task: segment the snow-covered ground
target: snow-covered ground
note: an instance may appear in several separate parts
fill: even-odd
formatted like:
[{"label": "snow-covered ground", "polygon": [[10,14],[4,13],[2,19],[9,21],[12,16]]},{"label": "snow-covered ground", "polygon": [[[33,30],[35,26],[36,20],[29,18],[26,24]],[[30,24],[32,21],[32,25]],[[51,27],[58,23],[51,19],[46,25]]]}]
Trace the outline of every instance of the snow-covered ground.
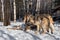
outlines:
[{"label": "snow-covered ground", "polygon": [[15,23],[11,22],[11,25],[7,26],[3,26],[3,24],[4,23],[0,22],[0,40],[60,40],[60,24],[57,23],[57,25],[55,22],[54,27],[55,25],[55,30],[54,34],[48,34],[48,33],[43,35],[41,34],[35,34],[34,31],[29,31],[28,33],[23,31],[24,30],[8,30],[7,27],[9,28],[15,25],[20,25],[25,24],[23,22],[19,22]]}]

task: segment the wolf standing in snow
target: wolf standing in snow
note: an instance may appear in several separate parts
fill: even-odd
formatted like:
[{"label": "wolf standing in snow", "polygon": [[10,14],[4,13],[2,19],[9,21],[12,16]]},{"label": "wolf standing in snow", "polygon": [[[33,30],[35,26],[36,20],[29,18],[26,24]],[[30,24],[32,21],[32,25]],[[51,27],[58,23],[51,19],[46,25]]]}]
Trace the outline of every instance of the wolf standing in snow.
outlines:
[{"label": "wolf standing in snow", "polygon": [[52,35],[54,31],[54,27],[53,23],[54,25],[53,17],[52,19],[51,15],[47,14],[47,16],[50,22],[50,25],[48,29],[50,28],[51,30]]},{"label": "wolf standing in snow", "polygon": [[52,35],[54,31],[54,28],[53,23],[54,23],[52,18],[51,15],[47,14],[44,14],[44,16],[42,22],[43,33],[46,33],[46,31],[49,32],[49,28],[50,28]]},{"label": "wolf standing in snow", "polygon": [[[28,25],[29,24],[36,25],[37,27],[37,31],[38,33],[41,28],[44,34],[45,32],[46,34],[46,30],[48,33],[50,28],[52,34],[54,32],[54,28],[53,23],[54,23],[52,17],[48,14],[46,14],[38,15],[37,18],[35,17],[37,19],[34,19],[34,16],[30,14],[30,16],[28,13],[27,18]],[[26,27],[26,30],[31,28],[29,27],[32,25],[30,25]],[[25,17],[24,22],[26,22],[26,16],[25,15],[24,19]]]}]

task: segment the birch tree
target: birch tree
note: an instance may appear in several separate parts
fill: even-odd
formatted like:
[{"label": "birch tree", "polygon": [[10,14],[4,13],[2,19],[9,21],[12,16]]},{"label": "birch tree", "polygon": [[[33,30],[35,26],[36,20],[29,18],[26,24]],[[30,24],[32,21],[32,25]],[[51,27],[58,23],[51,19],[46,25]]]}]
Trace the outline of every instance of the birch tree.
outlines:
[{"label": "birch tree", "polygon": [[14,24],[16,21],[16,3],[15,2],[17,1],[13,0],[14,12]]},{"label": "birch tree", "polygon": [[2,7],[2,11],[3,21],[4,23],[4,0],[1,0]]},{"label": "birch tree", "polygon": [[37,0],[36,9],[37,12],[41,11],[40,10],[40,0]]}]

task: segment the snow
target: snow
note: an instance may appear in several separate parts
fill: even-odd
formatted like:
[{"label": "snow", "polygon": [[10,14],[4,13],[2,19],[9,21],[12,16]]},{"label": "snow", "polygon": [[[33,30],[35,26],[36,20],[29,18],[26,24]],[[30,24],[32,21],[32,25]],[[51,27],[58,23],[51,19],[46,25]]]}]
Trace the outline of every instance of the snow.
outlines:
[{"label": "snow", "polygon": [[17,23],[11,22],[11,25],[7,26],[3,26],[3,22],[0,22],[0,40],[60,40],[60,24],[56,23],[54,24],[55,28],[55,30],[54,34],[52,34],[48,33],[43,35],[44,34],[35,34],[34,31],[30,30],[29,32],[26,32],[22,30],[9,30],[6,28],[10,28],[16,25],[20,25],[23,26],[25,24],[22,22],[15,22]]}]

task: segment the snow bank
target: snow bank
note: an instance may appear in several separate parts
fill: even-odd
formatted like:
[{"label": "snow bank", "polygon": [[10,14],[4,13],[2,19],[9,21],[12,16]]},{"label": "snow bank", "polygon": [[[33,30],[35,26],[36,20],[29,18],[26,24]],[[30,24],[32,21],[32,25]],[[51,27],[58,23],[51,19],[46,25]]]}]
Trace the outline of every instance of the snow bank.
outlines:
[{"label": "snow bank", "polygon": [[26,32],[25,32],[21,30],[10,30],[6,29],[9,28],[15,25],[21,25],[25,23],[21,22],[13,23],[12,21],[11,25],[7,26],[8,27],[2,26],[1,27],[2,22],[0,22],[0,40],[60,40],[60,25],[59,27],[60,24],[54,24],[55,28],[55,30],[54,34],[50,34],[48,33],[43,35],[41,34],[35,34],[34,31],[30,30],[32,31]]}]

